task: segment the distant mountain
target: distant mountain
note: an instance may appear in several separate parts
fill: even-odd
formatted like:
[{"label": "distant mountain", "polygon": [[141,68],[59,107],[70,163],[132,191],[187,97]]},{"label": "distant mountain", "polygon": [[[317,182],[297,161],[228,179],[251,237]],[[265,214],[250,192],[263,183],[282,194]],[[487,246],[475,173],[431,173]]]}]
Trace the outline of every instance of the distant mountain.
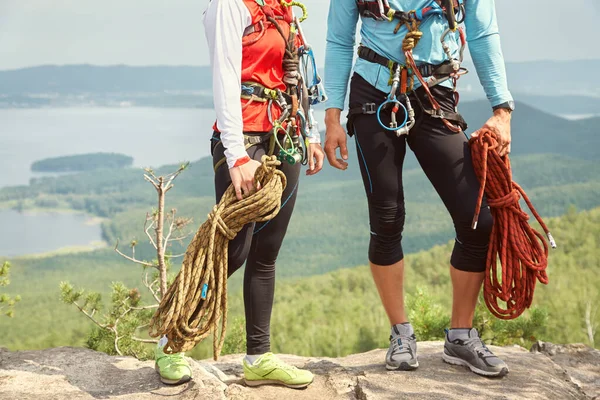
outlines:
[{"label": "distant mountain", "polygon": [[[600,97],[600,84],[589,78],[596,72],[600,70],[600,60],[576,60],[572,61],[544,61],[513,63],[506,64],[509,87],[513,94],[524,95],[537,95],[550,96],[567,95]],[[460,79],[460,85],[463,89],[463,94],[469,97],[482,97],[483,93],[474,66],[468,62],[464,64],[470,72]],[[471,88],[471,93],[464,90]]]},{"label": "distant mountain", "polygon": [[[591,160],[599,160],[598,150],[600,146],[600,118],[592,118],[574,121],[564,119],[539,110],[521,102],[517,102],[517,108],[512,117],[512,138],[513,142],[512,153],[516,155],[527,154],[553,153]],[[468,132],[472,132],[482,126],[491,115],[489,104],[485,101],[463,102],[459,108],[469,125]]]},{"label": "distant mountain", "polygon": [[[14,70],[0,71],[0,108],[23,108],[89,106],[122,107],[127,106],[156,107],[183,107],[212,108],[212,97],[211,72],[208,66],[159,66],[135,67],[122,65],[114,66],[69,65],[65,66],[41,66]],[[507,63],[510,87],[516,100],[531,105],[554,115],[578,114],[600,115],[600,85],[592,81],[579,78],[600,69],[600,60],[586,60],[588,61]],[[466,65],[472,72],[460,79],[459,88],[462,99],[467,101],[485,98],[473,66]]]},{"label": "distant mountain", "polygon": [[67,66],[41,66],[14,70],[0,71],[0,94],[15,95],[29,93],[55,93],[66,94],[89,93],[113,93],[117,92],[132,93],[211,91],[210,68],[201,66],[159,66],[135,67],[122,65],[114,66],[69,65]]},{"label": "distant mountain", "polygon": [[[152,66],[136,67],[121,65],[114,66],[68,65],[66,66],[41,66],[12,70],[0,71],[0,95],[14,95],[28,93],[112,93],[116,92],[139,93],[184,91],[190,92],[211,90],[210,68],[206,66]],[[591,76],[596,71],[600,70],[600,60],[582,60],[580,61],[550,61],[515,63],[507,63],[507,70],[511,91],[519,94],[551,96],[563,95],[600,96],[600,84],[593,80],[581,78]],[[472,72],[461,78],[460,84],[466,97],[479,97],[483,95],[473,65],[464,64]]]}]

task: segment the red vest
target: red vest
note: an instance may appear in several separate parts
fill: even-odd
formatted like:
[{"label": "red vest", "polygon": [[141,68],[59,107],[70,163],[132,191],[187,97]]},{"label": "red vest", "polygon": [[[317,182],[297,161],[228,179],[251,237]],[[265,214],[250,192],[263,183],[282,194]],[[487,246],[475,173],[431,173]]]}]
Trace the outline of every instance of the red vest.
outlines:
[{"label": "red vest", "polygon": [[[283,58],[285,51],[285,42],[281,35],[274,26],[266,21],[264,12],[255,0],[243,0],[252,17],[252,24],[257,24],[262,20],[266,29],[263,36],[254,43],[254,39],[263,34],[259,32],[251,33],[243,38],[241,81],[258,83],[268,88],[285,90],[286,86],[283,82]],[[273,126],[269,121],[267,111],[268,103],[240,99],[242,104],[243,124],[244,132],[269,132]],[[293,16],[291,7],[282,7],[279,0],[264,0],[265,4],[272,10],[278,23],[287,37],[289,33],[290,25]],[[272,104],[272,120],[279,118],[281,111],[277,105]]]}]

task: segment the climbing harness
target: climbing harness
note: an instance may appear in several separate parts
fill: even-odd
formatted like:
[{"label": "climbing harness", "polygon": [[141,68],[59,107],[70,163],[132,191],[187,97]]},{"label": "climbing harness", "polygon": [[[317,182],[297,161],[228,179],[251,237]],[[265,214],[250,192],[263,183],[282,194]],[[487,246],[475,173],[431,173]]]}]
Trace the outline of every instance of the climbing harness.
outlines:
[{"label": "climbing harness", "polygon": [[255,188],[259,182],[261,189],[238,201],[233,186],[229,186],[218,205],[214,206],[206,221],[200,227],[187,249],[180,271],[162,299],[159,306],[150,323],[150,337],[166,336],[168,341],[164,349],[165,353],[171,354],[190,350],[199,342],[213,332],[213,349],[215,361],[220,354],[225,339],[227,319],[228,244],[247,223],[269,221],[277,215],[281,206],[281,198],[286,185],[286,176],[276,168],[281,163],[273,156],[263,156],[262,163],[255,175]]},{"label": "climbing harness", "polygon": [[[401,65],[378,54],[365,46],[359,46],[358,57],[389,68],[391,90],[382,104],[369,103],[349,110],[348,118],[351,125],[352,118],[361,113],[376,114],[378,122],[384,129],[395,132],[397,136],[408,134],[414,123],[415,112],[407,95],[413,91],[415,78],[419,81],[431,105],[431,108],[424,107],[423,103],[417,98],[422,110],[434,118],[439,118],[453,133],[465,130],[467,125],[457,111],[458,101],[457,80],[468,71],[461,66],[466,42],[464,31],[458,25],[464,21],[465,10],[463,0],[432,0],[430,4],[419,10],[404,11],[392,9],[387,0],[355,0],[361,16],[381,21],[397,22],[394,33],[398,32],[402,26],[406,26],[408,31],[402,42],[402,48],[406,61],[406,65]],[[428,64],[417,65],[412,53],[423,34],[419,29],[421,21],[434,15],[445,15],[449,27],[442,34],[440,40],[448,61],[436,66]],[[443,111],[431,92],[431,88],[447,80],[452,80],[454,97],[454,112]],[[449,34],[458,31],[461,45],[458,60],[452,57],[451,50],[446,40]],[[390,124],[384,124],[381,117],[382,112],[391,107]],[[403,124],[398,124],[396,114],[401,108],[404,114]],[[398,88],[404,104],[396,98]],[[376,112],[372,111],[376,107]]]},{"label": "climbing harness", "polygon": [[[310,143],[321,141],[312,107],[327,100],[322,80],[319,75],[312,48],[307,42],[302,30],[301,24],[308,16],[306,8],[300,1],[280,0],[281,7],[299,7],[302,11],[302,17],[293,16],[289,21],[284,17],[275,15],[272,8],[262,0],[256,0],[263,14],[263,19],[247,28],[244,33],[243,46],[250,46],[262,39],[269,28],[275,28],[284,40],[286,44],[283,60],[283,81],[286,85],[286,91],[267,88],[256,82],[243,82],[241,88],[241,98],[247,100],[245,107],[255,101],[268,103],[268,115],[271,126],[268,155],[275,154],[279,160],[293,165],[297,163],[306,164],[308,160],[308,147]],[[274,103],[282,111],[278,119],[273,119],[271,107]],[[245,135],[246,150],[259,143],[248,139],[249,135]],[[289,35],[286,36],[280,24],[282,20],[290,25]],[[215,171],[225,163],[225,159],[221,159],[214,166]]]},{"label": "climbing harness", "polygon": [[552,248],[556,248],[556,244],[548,228],[535,209],[525,192],[517,183],[513,182],[510,161],[508,155],[501,157],[497,152],[498,144],[496,135],[489,131],[484,131],[469,140],[475,173],[481,185],[474,216],[472,228],[476,229],[484,193],[494,219],[487,256],[484,283],[484,297],[487,307],[494,316],[501,319],[514,319],[521,315],[532,303],[536,281],[547,284],[548,246],[542,234],[532,228],[528,223],[529,215],[520,209],[519,201],[522,197],[533,215],[544,231]]}]

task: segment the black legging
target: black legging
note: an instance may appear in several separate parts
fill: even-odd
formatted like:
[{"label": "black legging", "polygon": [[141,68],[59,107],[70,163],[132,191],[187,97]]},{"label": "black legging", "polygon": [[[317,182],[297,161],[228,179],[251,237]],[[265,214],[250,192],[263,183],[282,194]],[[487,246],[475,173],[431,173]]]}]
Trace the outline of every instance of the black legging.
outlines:
[{"label": "black legging", "polygon": [[[228,276],[230,276],[246,262],[243,287],[246,323],[247,354],[251,355],[262,354],[270,351],[270,323],[275,284],[275,263],[292,214],[296,199],[300,169],[300,164],[293,165],[283,162],[279,169],[286,175],[287,185],[282,195],[282,207],[277,216],[271,220],[263,223],[246,225],[229,244],[228,255],[229,255]],[[215,173],[215,190],[218,203],[231,182],[229,171],[226,164],[222,164]],[[213,166],[224,157],[224,147],[218,139],[219,135],[215,133],[212,139]],[[268,149],[268,142],[253,146],[248,151],[249,156],[258,162]]]},{"label": "black legging", "polygon": [[[369,260],[376,265],[391,265],[403,259],[401,241],[405,218],[405,210],[402,180],[402,169],[407,143],[415,154],[418,161],[451,215],[456,233],[456,239],[451,259],[451,265],[459,270],[476,272],[485,271],[485,262],[493,220],[486,202],[482,208],[476,231],[471,226],[480,184],[475,175],[466,137],[461,133],[453,133],[440,120],[422,112],[413,92],[409,97],[416,112],[416,123],[408,136],[397,137],[394,132],[385,131],[378,123],[375,115],[361,114],[353,118],[353,129],[355,136],[360,168],[368,200],[371,235],[369,250]],[[368,103],[380,104],[387,95],[371,85],[358,74],[354,74],[351,82],[350,103],[351,108]],[[439,86],[433,88],[433,94],[444,111],[453,111],[452,90]],[[416,91],[425,107],[431,105],[420,89]],[[390,120],[390,111],[382,112],[382,121],[387,124]],[[398,117],[403,117],[399,111]]]}]

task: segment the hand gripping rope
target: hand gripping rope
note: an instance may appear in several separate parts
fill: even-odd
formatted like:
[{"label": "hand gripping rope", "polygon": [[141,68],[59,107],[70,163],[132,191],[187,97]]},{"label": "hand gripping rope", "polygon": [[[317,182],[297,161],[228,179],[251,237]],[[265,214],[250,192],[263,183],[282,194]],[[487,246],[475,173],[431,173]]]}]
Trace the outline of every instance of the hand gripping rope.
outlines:
[{"label": "hand gripping rope", "polygon": [[533,229],[528,223],[529,217],[520,207],[519,202],[521,196],[546,234],[551,247],[556,248],[556,244],[546,225],[537,212],[523,189],[513,181],[510,162],[508,155],[500,157],[496,150],[498,146],[496,135],[489,131],[484,131],[478,136],[469,140],[475,173],[481,185],[472,227],[476,229],[483,196],[485,194],[494,220],[487,257],[484,284],[484,297],[487,307],[494,316],[501,319],[514,319],[521,315],[532,303],[536,281],[547,284],[548,246],[542,234]]}]

